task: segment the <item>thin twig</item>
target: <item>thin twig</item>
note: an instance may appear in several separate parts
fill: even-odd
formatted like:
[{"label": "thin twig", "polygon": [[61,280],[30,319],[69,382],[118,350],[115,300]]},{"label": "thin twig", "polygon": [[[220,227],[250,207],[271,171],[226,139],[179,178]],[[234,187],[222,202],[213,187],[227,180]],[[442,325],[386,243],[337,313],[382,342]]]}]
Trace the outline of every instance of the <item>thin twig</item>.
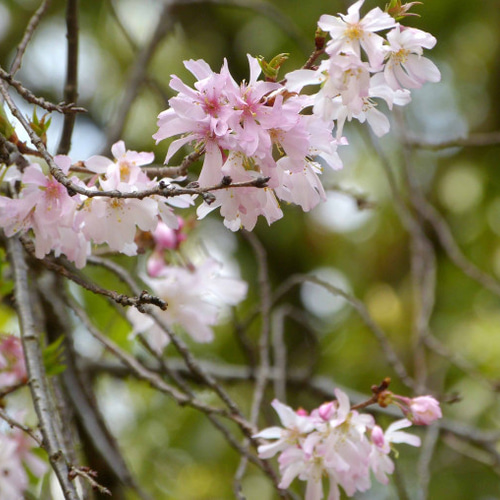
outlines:
[{"label": "thin twig", "polygon": [[417,208],[422,216],[431,224],[438,239],[442,247],[452,262],[467,276],[477,282],[486,289],[500,297],[500,282],[477,267],[477,266],[467,259],[456,242],[450,229],[444,218],[439,213],[430,203],[423,199]]},{"label": "thin twig", "polygon": [[[72,281],[87,290],[98,295],[102,295],[123,306],[133,306],[142,312],[146,304],[152,304],[165,311],[167,307],[167,303],[158,297],[154,296],[143,290],[136,297],[132,297],[107,289],[101,287],[94,283],[89,281],[82,276],[74,272],[67,266],[46,257],[43,259],[38,259],[45,267]],[[25,249],[34,257],[34,250],[30,242],[26,243],[23,241]],[[64,262],[61,258],[58,262]]]},{"label": "thin twig", "polygon": [[342,297],[354,308],[370,331],[374,334],[380,345],[385,357],[402,382],[408,387],[414,390],[415,384],[413,380],[409,375],[406,369],[391,345],[385,333],[373,320],[363,302],[344,291],[314,276],[298,274],[292,276],[278,287],[273,296],[273,303],[275,303],[294,286],[309,282],[321,286],[334,295]]},{"label": "thin twig", "polygon": [[2,79],[16,90],[23,99],[30,103],[40,107],[50,112],[55,111],[64,114],[71,114],[88,112],[85,108],[77,107],[73,102],[65,103],[54,104],[40,97],[35,96],[32,92],[23,86],[21,82],[15,80],[11,74],[7,73],[4,69],[0,68],[0,79]]},{"label": "thin twig", "polygon": [[[239,445],[236,440],[230,433],[215,417],[218,416],[223,417],[237,423],[240,427],[243,426],[250,429],[251,425],[235,415],[229,413],[225,410],[208,405],[197,399],[192,391],[187,394],[179,391],[172,386],[168,384],[156,373],[148,369],[133,357],[123,350],[107,337],[101,334],[91,323],[85,312],[71,299],[68,303],[82,323],[84,324],[89,333],[128,368],[128,373],[134,375],[139,379],[147,382],[154,388],[170,396],[181,406],[189,406],[205,414],[210,420],[216,428],[220,430],[231,445],[240,453],[247,456],[248,460],[265,470],[264,463]],[[252,432],[255,433],[256,429],[252,427]]]},{"label": "thin twig", "polygon": [[[329,401],[335,398],[335,388],[339,388],[348,395],[353,406],[364,403],[370,396],[337,383],[330,377],[318,375],[310,377],[308,371],[301,369],[288,370],[287,377],[287,384],[293,385],[296,390],[302,389],[314,394],[323,401]],[[444,418],[439,420],[435,424],[441,429],[480,446],[497,443],[500,439],[500,430],[485,430],[460,422]],[[213,363],[204,361],[200,362],[204,369],[215,377],[228,383],[245,382],[255,380],[255,373],[247,366]],[[98,373],[104,372],[117,377],[128,377],[131,373],[126,367],[102,360],[98,361],[88,359],[83,361],[86,369]],[[198,383],[204,383],[201,379],[192,374],[181,360],[173,359],[169,362],[172,369]],[[396,418],[401,418],[401,411],[393,406],[385,408],[374,406],[371,410]],[[271,369],[269,376],[272,381],[279,375],[275,369]],[[158,366],[148,366],[148,370],[158,373]]]},{"label": "thin twig", "polygon": [[[426,391],[427,368],[424,339],[430,332],[429,326],[435,303],[437,264],[434,246],[425,233],[420,220],[415,217],[415,227],[412,226],[411,259],[412,280],[414,291],[414,337],[413,341],[415,372],[415,378],[417,382],[417,392],[422,393]],[[404,178],[408,189],[410,201],[415,210],[422,196],[421,191],[415,176],[409,149],[404,146],[403,151],[404,160],[403,165]]]},{"label": "thin twig", "polygon": [[393,479],[399,500],[410,500],[410,497],[408,495],[406,487],[399,463],[396,460],[394,463],[394,468]]},{"label": "thin twig", "polygon": [[21,67],[23,57],[27,47],[36,29],[39,24],[42,17],[45,13],[50,5],[50,0],[43,0],[39,8],[35,12],[31,18],[24,33],[23,37],[17,48],[15,57],[10,67],[10,73],[13,77]]},{"label": "thin twig", "polygon": [[[270,366],[269,351],[270,320],[271,298],[271,292],[268,273],[267,256],[264,248],[262,244],[253,233],[245,232],[243,234],[253,249],[258,265],[258,278],[260,294],[261,329],[259,341],[259,364],[257,368],[256,378],[252,403],[250,413],[250,421],[253,425],[257,425],[257,421],[265,390],[269,377]],[[238,487],[245,473],[247,465],[247,460],[244,455],[241,459],[234,478],[235,491],[239,492],[241,488]],[[242,445],[246,449],[250,443],[247,438]]]},{"label": "thin twig", "polygon": [[194,151],[185,157],[179,166],[146,167],[143,167],[142,170],[146,172],[149,177],[166,177],[173,178],[182,177],[186,175],[190,166],[200,158],[203,154],[205,150],[203,147],[199,149]]},{"label": "thin twig", "polygon": [[[414,390],[418,393],[425,392],[427,373],[425,351],[422,338],[428,333],[429,320],[433,310],[434,303],[436,272],[436,262],[434,250],[419,221],[408,207],[397,184],[395,176],[389,160],[373,134],[369,134],[371,145],[377,154],[385,171],[395,203],[396,212],[405,228],[410,236],[411,266],[411,272],[413,292],[413,344],[415,380]],[[409,160],[406,155],[404,172],[407,187],[410,192],[410,202],[415,203],[417,196],[415,192],[417,188],[409,166]]]},{"label": "thin twig", "polygon": [[201,195],[207,203],[213,202],[214,198],[211,192],[225,189],[250,187],[265,188],[270,177],[259,177],[250,181],[238,182],[233,183],[230,177],[223,177],[220,183],[212,186],[204,187],[199,187],[198,183],[193,183],[184,188],[178,186],[174,184],[170,185],[160,181],[156,187],[140,191],[124,193],[116,190],[110,191],[99,191],[87,189],[80,186],[71,181],[55,163],[52,157],[47,150],[43,142],[30,126],[28,122],[12,99],[2,83],[0,81],[0,91],[13,115],[17,118],[30,137],[32,142],[48,164],[51,175],[71,192],[80,194],[89,198],[98,197],[102,197],[126,199],[142,199],[147,197],[159,195],[166,198],[184,195]]},{"label": "thin twig", "polygon": [[14,427],[19,429],[28,435],[36,442],[39,447],[43,448],[44,446],[42,441],[35,431],[29,427],[19,422],[11,417],[0,407],[0,418],[7,422],[10,426],[10,427],[14,428]]},{"label": "thin twig", "polygon": [[437,143],[423,140],[413,137],[405,137],[405,143],[410,147],[435,151],[452,148],[461,147],[485,147],[500,144],[500,131],[495,131],[491,132],[470,134],[468,137],[454,139]]},{"label": "thin twig", "polygon": [[455,451],[473,460],[488,466],[492,468],[495,473],[500,476],[500,458],[498,453],[496,450],[488,449],[489,450],[479,449],[451,434],[444,434],[441,441]]},{"label": "thin twig", "polygon": [[482,374],[480,370],[458,352],[453,351],[436,337],[429,332],[423,339],[425,346],[452,364],[456,366],[465,373],[472,379],[477,381],[484,387],[490,390],[494,393],[498,393],[500,389],[500,384],[498,380],[490,380]]},{"label": "thin twig", "polygon": [[14,385],[4,388],[0,391],[0,400],[4,398],[6,396],[24,387],[26,387],[27,383],[27,381],[22,381]]},{"label": "thin twig", "polygon": [[273,312],[272,319],[272,342],[274,358],[274,368],[278,376],[273,379],[274,392],[277,399],[286,404],[286,374],[287,354],[286,345],[284,341],[284,325],[286,316],[290,313],[291,307],[290,305],[284,305]]},{"label": "thin twig", "polygon": [[[215,378],[203,368],[193,355],[185,343],[173,332],[169,326],[157,312],[149,306],[146,311],[159,327],[163,330],[182,357],[187,367],[191,374],[198,378],[207,386],[212,389],[227,406],[229,409],[229,414],[224,410],[220,410],[216,412],[211,412],[223,416],[227,416],[237,424],[245,437],[249,439],[254,448],[258,446],[259,440],[253,437],[256,432],[256,427],[245,419],[240,410],[236,404],[225,390]],[[106,267],[116,273],[124,282],[128,284],[133,294],[138,292],[139,288],[135,281],[124,268],[114,263],[112,264],[107,263]],[[270,478],[281,496],[287,497],[288,494],[277,487],[279,481],[278,480],[275,473],[267,461],[261,461],[249,453],[248,458],[253,462],[258,461],[262,469]],[[179,396],[186,402],[178,404],[190,404],[194,407],[189,396],[182,394]],[[106,261],[93,259],[94,263],[104,265]]]},{"label": "thin twig", "polygon": [[112,496],[112,493],[108,489],[97,482],[94,478],[98,474],[86,467],[71,467],[68,473],[69,478],[73,480],[74,478],[78,477],[82,478],[90,484],[91,488],[95,491],[97,491],[101,494]]}]

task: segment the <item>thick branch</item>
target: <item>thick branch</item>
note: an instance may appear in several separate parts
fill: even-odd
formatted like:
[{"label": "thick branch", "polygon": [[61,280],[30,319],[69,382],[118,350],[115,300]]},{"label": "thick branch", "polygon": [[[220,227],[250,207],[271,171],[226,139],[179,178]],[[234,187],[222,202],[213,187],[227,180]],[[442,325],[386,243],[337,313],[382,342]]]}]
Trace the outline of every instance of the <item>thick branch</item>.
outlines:
[{"label": "thick branch", "polygon": [[17,237],[7,239],[7,249],[14,277],[16,306],[19,317],[23,347],[29,379],[29,383],[35,410],[37,414],[43,438],[43,445],[49,456],[49,460],[62,488],[66,500],[79,500],[74,486],[68,478],[68,464],[59,439],[61,431],[58,427],[58,419],[50,403],[50,397],[42,357],[40,345],[40,334],[36,327],[36,323],[31,306],[31,300],[29,292],[28,271],[21,242]]}]

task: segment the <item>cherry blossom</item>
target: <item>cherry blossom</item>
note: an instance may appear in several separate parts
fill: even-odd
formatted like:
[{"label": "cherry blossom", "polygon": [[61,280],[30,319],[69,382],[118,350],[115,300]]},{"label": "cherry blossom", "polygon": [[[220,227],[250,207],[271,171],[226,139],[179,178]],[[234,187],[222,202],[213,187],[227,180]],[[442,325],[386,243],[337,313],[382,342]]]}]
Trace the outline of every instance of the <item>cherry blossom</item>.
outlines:
[{"label": "cherry blossom", "polygon": [[[217,322],[221,308],[226,305],[236,305],[245,298],[247,290],[247,284],[241,280],[221,276],[221,265],[214,260],[209,259],[197,266],[180,267],[176,266],[165,266],[153,277],[143,277],[144,282],[148,285],[153,293],[166,301],[168,305],[167,310],[159,313],[162,318],[169,327],[180,327],[197,342],[205,343],[213,340],[214,334],[212,328]],[[168,336],[154,321],[151,317],[138,311],[131,307],[126,315],[133,326],[133,334],[144,333],[151,346],[160,353],[169,342]]]},{"label": "cherry blossom", "polygon": [[387,38],[388,44],[385,48],[387,59],[384,70],[384,75],[387,82],[392,89],[410,88],[420,88],[426,81],[435,82],[439,82],[441,77],[439,70],[433,62],[426,58],[422,57],[423,49],[432,49],[436,43],[436,39],[430,34],[415,28],[401,27],[399,24],[387,34]]},{"label": "cherry blossom", "polygon": [[376,32],[390,28],[395,25],[394,19],[388,14],[377,7],[371,10],[361,20],[359,11],[365,0],[359,0],[349,7],[347,15],[340,14],[340,17],[328,15],[321,15],[318,25],[321,29],[330,33],[332,39],[328,42],[326,50],[329,54],[337,54],[342,52],[346,54],[352,53],[360,59],[360,47],[364,50],[368,56],[372,68],[378,69],[382,63],[384,56],[382,48],[384,40],[381,36],[375,34]]},{"label": "cherry blossom", "polygon": [[392,423],[385,432],[376,424],[372,416],[351,409],[348,396],[341,390],[335,389],[336,400],[324,403],[309,414],[303,410],[295,411],[277,400],[273,400],[272,405],[281,420],[282,426],[270,427],[259,432],[254,437],[273,441],[262,444],[258,447],[259,458],[268,459],[279,453],[278,460],[281,475],[280,488],[288,488],[295,478],[307,482],[305,498],[309,500],[319,500],[323,498],[322,477],[328,477],[330,484],[329,499],[340,499],[340,489],[344,490],[347,496],[351,497],[358,491],[367,491],[371,486],[371,471],[379,482],[387,484],[387,475],[394,471],[394,465],[389,455],[392,450],[392,444],[405,443],[414,446],[420,446],[420,438],[400,430],[412,425],[411,420],[405,419]]}]

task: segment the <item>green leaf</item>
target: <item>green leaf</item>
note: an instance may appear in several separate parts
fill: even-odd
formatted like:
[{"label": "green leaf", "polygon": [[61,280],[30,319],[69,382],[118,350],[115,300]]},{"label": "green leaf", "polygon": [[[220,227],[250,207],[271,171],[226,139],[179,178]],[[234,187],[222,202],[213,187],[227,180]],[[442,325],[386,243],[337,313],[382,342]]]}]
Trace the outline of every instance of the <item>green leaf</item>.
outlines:
[{"label": "green leaf", "polygon": [[283,63],[288,59],[289,55],[288,53],[282,53],[277,55],[268,63],[263,56],[258,56],[257,59],[262,70],[266,78],[272,81],[276,81],[278,77],[279,70]]},{"label": "green leaf", "polygon": [[15,133],[14,128],[8,119],[4,109],[3,106],[0,106],[0,134],[4,136],[5,138],[10,139],[14,134]]},{"label": "green leaf", "polygon": [[62,344],[64,340],[64,336],[60,336],[58,339],[53,342],[43,349],[43,360],[46,372],[48,376],[52,376],[57,375],[65,371],[66,367],[62,360],[64,355],[64,348]]}]

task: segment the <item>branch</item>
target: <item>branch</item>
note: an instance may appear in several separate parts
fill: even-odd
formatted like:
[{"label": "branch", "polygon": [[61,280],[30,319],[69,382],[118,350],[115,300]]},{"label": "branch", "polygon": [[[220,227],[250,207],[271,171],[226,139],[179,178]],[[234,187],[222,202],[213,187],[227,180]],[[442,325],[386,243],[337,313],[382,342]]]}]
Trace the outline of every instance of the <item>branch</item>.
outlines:
[{"label": "branch", "polygon": [[428,490],[431,477],[430,470],[430,464],[436,450],[436,446],[440,435],[440,429],[438,425],[431,425],[426,430],[421,453],[418,465],[418,479],[420,488],[418,498],[418,500],[427,500],[428,496]]},{"label": "branch", "polygon": [[74,103],[66,103],[54,104],[40,97],[35,96],[32,92],[23,86],[22,83],[14,79],[13,76],[0,67],[0,78],[6,82],[16,90],[23,99],[30,103],[40,107],[50,112],[56,111],[62,114],[71,114],[87,112],[86,108],[76,107]]},{"label": "branch", "polygon": [[36,442],[39,447],[43,448],[44,446],[43,442],[33,429],[19,422],[11,417],[0,407],[0,418],[7,422],[11,428],[17,428],[19,429],[28,435]]},{"label": "branch", "polygon": [[[125,193],[118,191],[97,191],[84,188],[72,182],[55,163],[41,139],[32,129],[27,121],[11,98],[1,81],[0,83],[0,91],[13,115],[17,118],[28,134],[30,139],[47,163],[52,176],[65,187],[70,192],[80,194],[89,198],[97,197],[98,196],[102,197],[126,199],[141,199],[152,196],[159,195],[166,198],[173,197],[185,194],[190,195],[201,195],[207,203],[213,202],[215,198],[210,192],[224,189],[248,187],[265,188],[269,179],[268,177],[258,177],[250,181],[238,182],[233,183],[230,177],[224,176],[219,184],[206,187],[201,187],[196,183],[192,183],[184,188],[174,185],[168,185],[164,182],[160,181],[156,187],[147,190]],[[181,168],[185,168],[182,164]]]},{"label": "branch", "polygon": [[[78,21],[78,0],[67,0],[66,22],[67,28],[67,66],[66,81],[64,91],[64,98],[66,102],[76,103],[78,98],[78,34],[79,30]],[[76,114],[66,114],[64,117],[63,129],[57,152],[60,154],[68,154],[71,147],[71,141],[76,118]]]},{"label": "branch", "polygon": [[[421,393],[426,391],[427,367],[423,338],[429,333],[429,321],[433,311],[435,300],[436,272],[436,259],[433,246],[426,235],[419,220],[407,206],[398,186],[389,160],[373,133],[369,133],[370,143],[380,159],[383,168],[386,174],[391,191],[395,201],[395,208],[397,214],[410,237],[411,275],[413,292],[412,296],[413,306],[413,343],[415,382],[414,392]],[[409,193],[410,202],[414,205],[418,197],[418,188],[412,174],[408,154],[405,154],[404,177]]]},{"label": "branch", "polygon": [[164,166],[160,167],[142,167],[149,177],[166,177],[173,178],[185,176],[190,166],[200,158],[204,153],[204,148],[199,149],[201,150],[196,150],[185,157],[180,165],[175,167]]},{"label": "branch", "polygon": [[72,480],[79,476],[89,483],[93,490],[99,492],[100,494],[112,496],[112,493],[108,489],[101,485],[94,479],[98,474],[87,467],[75,467],[71,466],[68,475],[71,480]]},{"label": "branch", "polygon": [[[270,325],[271,291],[269,280],[267,260],[266,252],[262,244],[253,233],[245,231],[243,234],[253,249],[258,265],[258,279],[260,291],[260,295],[261,329],[259,341],[259,365],[257,369],[253,398],[250,413],[250,421],[253,425],[257,425],[258,417],[264,394],[269,377],[270,366],[269,347]],[[247,465],[247,461],[246,456],[243,456],[234,477],[234,488],[237,495],[241,490],[241,481],[245,473]],[[248,438],[242,443],[245,449],[249,446],[250,442]]]},{"label": "branch", "polygon": [[23,57],[27,47],[42,17],[47,10],[50,4],[50,0],[43,0],[40,6],[33,15],[29,22],[22,39],[17,48],[16,54],[14,59],[10,67],[10,73],[13,77],[21,67]]},{"label": "branch", "polygon": [[[191,391],[188,395],[184,394],[165,382],[158,374],[147,368],[108,338],[101,334],[91,323],[84,311],[73,301],[69,301],[68,304],[91,335],[128,368],[127,373],[147,382],[154,388],[171,397],[181,406],[189,406],[203,413],[209,417],[221,416],[228,419],[249,430],[252,434],[256,433],[256,429],[243,419],[222,409],[208,405],[197,399]],[[247,456],[248,459],[265,471],[266,467],[264,462],[244,450],[222,425],[216,419],[210,418],[213,424],[220,430],[221,430],[228,441],[237,451]]]},{"label": "branch", "polygon": [[275,303],[294,286],[309,282],[321,286],[334,295],[344,298],[356,311],[370,331],[374,334],[380,345],[386,359],[400,379],[405,385],[413,390],[415,389],[415,383],[408,373],[403,364],[392,347],[385,333],[374,321],[371,317],[363,302],[340,289],[314,276],[298,274],[291,277],[282,284],[275,292],[273,299],[273,303]]},{"label": "branch", "polygon": [[500,297],[500,282],[480,269],[474,264],[467,259],[456,242],[450,229],[444,218],[441,215],[428,201],[422,198],[417,206],[420,214],[431,224],[438,239],[442,247],[452,262],[466,275],[494,294]]},{"label": "branch", "polygon": [[[339,388],[348,395],[353,406],[363,404],[370,396],[355,390],[345,387],[337,382],[330,376],[317,375],[311,378],[306,370],[300,369],[288,371],[287,378],[287,383],[293,386],[295,390],[304,389],[310,394],[316,394],[323,402],[335,399],[335,388]],[[480,446],[494,444],[500,440],[500,431],[480,429],[476,427],[449,419],[443,418],[434,424],[441,429]],[[247,366],[206,362],[201,363],[204,370],[226,383],[245,382],[255,380],[255,373]],[[117,377],[124,378],[134,374],[124,366],[106,361],[97,361],[90,359],[82,359],[85,368],[96,373],[106,373]],[[202,380],[191,373],[180,359],[171,359],[171,370],[174,370],[197,383],[202,384]],[[379,406],[371,406],[372,411],[387,415],[393,418],[401,418],[401,411],[393,406],[383,408]],[[271,368],[269,375],[270,380],[274,380],[281,375],[275,368]],[[158,372],[158,367],[148,366],[149,371]]]},{"label": "branch", "polygon": [[62,449],[60,439],[61,431],[58,427],[58,422],[50,401],[50,396],[45,373],[40,346],[40,339],[31,305],[28,278],[28,270],[23,254],[23,248],[19,239],[15,237],[7,239],[7,250],[11,265],[14,278],[16,306],[20,322],[21,336],[32,398],[39,422],[43,438],[43,445],[48,454],[51,465],[58,479],[66,500],[79,500],[74,486],[68,478],[68,469],[66,457]]},{"label": "branch", "polygon": [[495,131],[491,132],[470,134],[467,138],[458,138],[447,141],[444,141],[439,143],[426,141],[413,137],[405,137],[405,144],[411,147],[416,148],[437,151],[450,148],[461,147],[482,147],[500,144],[500,131]]},{"label": "branch", "polygon": [[[93,283],[88,281],[80,275],[69,269],[69,265],[62,265],[63,260],[59,259],[60,264],[47,257],[43,259],[37,259],[37,261],[42,263],[46,268],[72,281],[87,290],[93,293],[104,296],[123,306],[133,306],[143,313],[146,304],[152,304],[165,311],[168,305],[161,299],[155,296],[150,295],[146,290],[140,291],[136,297],[132,297],[110,290],[101,287]],[[30,241],[27,243],[23,240],[24,247],[32,257],[35,257],[33,246]]]},{"label": "branch", "polygon": [[[229,409],[229,413],[224,410],[218,410],[215,412],[208,412],[227,417],[236,423],[246,438],[248,438],[254,447],[258,447],[259,441],[252,436],[256,433],[256,427],[246,420],[236,404],[225,390],[211,374],[205,370],[192,354],[188,347],[170,328],[164,321],[158,312],[149,307],[147,312],[150,316],[169,338],[172,343],[183,359],[189,372],[198,379],[205,385],[212,389],[227,406]],[[93,263],[103,265],[110,270],[119,276],[121,280],[129,285],[132,293],[137,293],[139,288],[135,281],[125,269],[118,265],[102,259],[97,259],[93,258]],[[267,461],[259,461],[262,470],[271,478],[280,495],[286,496],[288,495],[277,487],[279,480]],[[182,394],[181,396],[186,402],[178,404],[189,404],[196,408],[191,402],[191,398]],[[256,458],[246,452],[241,452],[248,458],[255,463]],[[215,426],[220,429],[220,427],[211,419]],[[230,439],[230,444],[234,445]]]}]

